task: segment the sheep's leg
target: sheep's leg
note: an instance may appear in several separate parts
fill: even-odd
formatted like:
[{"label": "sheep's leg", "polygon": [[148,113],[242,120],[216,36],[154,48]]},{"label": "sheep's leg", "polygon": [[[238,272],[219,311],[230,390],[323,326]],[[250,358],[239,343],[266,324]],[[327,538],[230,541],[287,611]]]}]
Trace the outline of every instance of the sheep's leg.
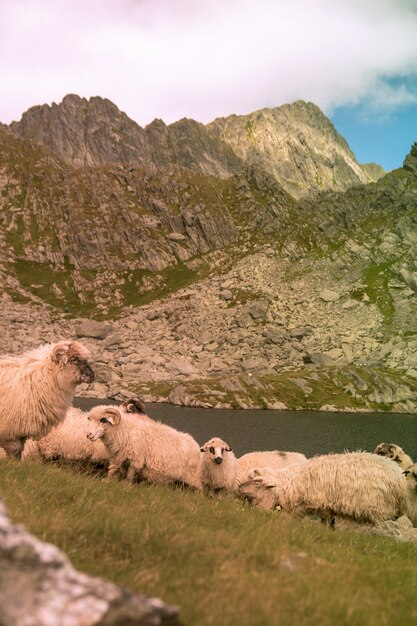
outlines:
[{"label": "sheep's leg", "polygon": [[128,481],[132,484],[135,482],[136,474],[136,469],[134,466],[130,465],[128,468],[126,477]]},{"label": "sheep's leg", "polygon": [[107,478],[111,479],[117,477],[118,477],[121,466],[122,465],[113,463],[109,465],[109,466],[107,474]]}]

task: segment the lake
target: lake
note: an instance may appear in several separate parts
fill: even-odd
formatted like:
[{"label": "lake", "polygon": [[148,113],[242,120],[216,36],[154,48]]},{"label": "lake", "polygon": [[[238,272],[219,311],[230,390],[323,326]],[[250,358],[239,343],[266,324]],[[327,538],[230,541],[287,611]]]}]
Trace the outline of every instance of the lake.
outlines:
[{"label": "lake", "polygon": [[[318,454],[358,449],[371,451],[381,442],[395,443],[401,446],[413,459],[417,459],[417,415],[385,413],[341,413],[309,411],[243,410],[224,410],[181,407],[160,403],[150,403],[145,406],[149,416],[168,424],[182,431],[190,433],[201,445],[214,436],[219,436],[232,446],[237,456],[256,450],[270,450],[274,449],[303,452],[308,457]],[[86,410],[97,404],[110,404],[112,402],[82,398],[74,398],[74,405]]]}]

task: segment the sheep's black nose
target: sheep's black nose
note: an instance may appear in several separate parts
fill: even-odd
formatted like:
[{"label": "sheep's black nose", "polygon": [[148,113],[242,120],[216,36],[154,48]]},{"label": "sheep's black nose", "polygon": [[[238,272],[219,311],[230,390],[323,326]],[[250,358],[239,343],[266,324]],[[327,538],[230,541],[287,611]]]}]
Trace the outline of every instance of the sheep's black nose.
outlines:
[{"label": "sheep's black nose", "polygon": [[221,464],[223,460],[222,457],[215,457],[215,459],[214,459],[217,464]]}]

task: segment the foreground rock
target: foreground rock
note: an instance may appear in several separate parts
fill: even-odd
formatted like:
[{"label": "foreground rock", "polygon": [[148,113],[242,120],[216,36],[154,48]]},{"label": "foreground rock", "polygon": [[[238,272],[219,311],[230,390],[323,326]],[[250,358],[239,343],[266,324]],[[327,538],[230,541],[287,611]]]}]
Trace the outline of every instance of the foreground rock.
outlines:
[{"label": "foreground rock", "polygon": [[21,527],[11,523],[3,504],[0,500],[0,626],[49,626],[53,625],[72,626],[171,626],[180,625],[178,618],[178,608],[166,605],[158,599],[132,593],[104,580],[88,576],[75,570],[65,555],[55,546],[43,542],[27,532]]}]

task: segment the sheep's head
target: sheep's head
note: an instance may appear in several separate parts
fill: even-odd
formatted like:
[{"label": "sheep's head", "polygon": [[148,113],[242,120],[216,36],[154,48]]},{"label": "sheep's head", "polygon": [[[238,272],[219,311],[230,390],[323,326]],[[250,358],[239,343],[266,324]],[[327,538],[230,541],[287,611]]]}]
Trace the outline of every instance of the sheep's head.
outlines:
[{"label": "sheep's head", "polygon": [[410,481],[413,481],[413,484],[416,491],[417,491],[417,462],[406,469],[403,473],[406,478]]},{"label": "sheep's head", "polygon": [[204,444],[200,449],[201,452],[207,455],[213,463],[220,465],[225,457],[226,454],[232,452],[232,450],[228,444],[219,438],[216,437],[211,439]]},{"label": "sheep's head", "polygon": [[146,413],[144,404],[143,403],[139,398],[132,398],[122,403],[122,407],[126,413],[131,413],[144,414]]},{"label": "sheep's head", "polygon": [[95,441],[102,438],[107,434],[109,430],[117,426],[121,421],[121,413],[116,407],[110,406],[99,406],[92,409],[87,416],[88,421],[87,438],[91,441]]},{"label": "sheep's head", "polygon": [[271,510],[277,507],[277,499],[275,490],[276,482],[266,468],[253,468],[249,473],[249,479],[245,482],[239,485],[238,490],[239,495],[250,502],[254,506],[266,510]]},{"label": "sheep's head", "polygon": [[94,380],[94,373],[88,361],[90,354],[88,350],[80,343],[76,341],[63,341],[52,345],[51,358],[52,362],[60,367],[65,374],[75,386],[81,383],[92,383]]},{"label": "sheep's head", "polygon": [[401,463],[401,456],[404,452],[398,445],[390,443],[380,443],[375,449],[373,453],[382,456],[384,456],[398,463]]}]

